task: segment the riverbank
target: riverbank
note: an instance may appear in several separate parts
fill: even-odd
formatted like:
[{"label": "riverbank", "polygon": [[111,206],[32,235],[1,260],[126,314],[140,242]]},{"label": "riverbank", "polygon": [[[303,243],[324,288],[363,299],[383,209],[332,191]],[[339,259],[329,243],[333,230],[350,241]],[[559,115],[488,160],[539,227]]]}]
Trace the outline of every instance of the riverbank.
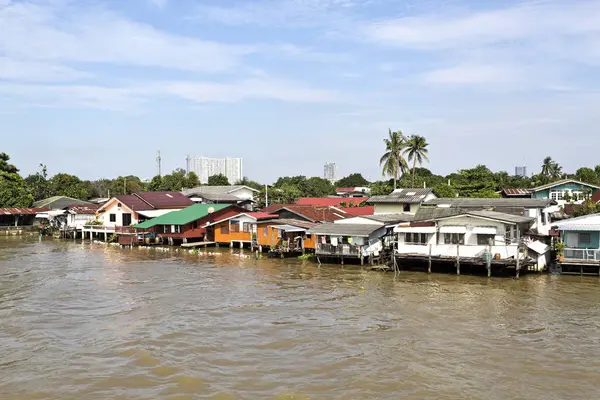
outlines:
[{"label": "riverbank", "polygon": [[132,250],[72,241],[0,238],[0,334],[3,344],[0,348],[0,398],[18,400],[80,398],[95,400],[110,398],[143,399],[153,398],[268,399],[442,399],[472,398],[493,400],[551,398],[588,399],[597,398],[597,372],[600,367],[600,331],[596,322],[600,309],[599,281],[586,278],[531,274],[517,281],[465,276],[404,272],[394,279],[392,274],[373,273],[356,268],[323,267],[293,259],[265,258],[258,261],[238,249],[220,249],[202,257],[190,253]]}]

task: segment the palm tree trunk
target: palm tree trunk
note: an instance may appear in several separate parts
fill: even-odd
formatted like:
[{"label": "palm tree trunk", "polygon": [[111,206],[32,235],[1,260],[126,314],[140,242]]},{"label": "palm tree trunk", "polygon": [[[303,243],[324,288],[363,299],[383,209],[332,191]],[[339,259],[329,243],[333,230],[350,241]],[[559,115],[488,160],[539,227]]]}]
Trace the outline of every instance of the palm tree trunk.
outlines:
[{"label": "palm tree trunk", "polygon": [[416,156],[413,161],[413,169],[412,173],[413,177],[412,182],[412,187],[415,188],[415,180],[416,164]]}]

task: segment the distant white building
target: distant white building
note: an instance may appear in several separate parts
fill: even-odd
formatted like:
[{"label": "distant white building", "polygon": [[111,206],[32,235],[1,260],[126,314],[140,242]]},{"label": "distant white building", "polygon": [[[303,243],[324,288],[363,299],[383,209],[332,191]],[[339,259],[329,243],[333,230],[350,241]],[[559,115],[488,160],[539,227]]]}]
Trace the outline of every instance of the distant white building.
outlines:
[{"label": "distant white building", "polygon": [[336,177],[337,167],[335,163],[326,163],[324,166],[324,179],[325,179],[333,183],[334,182],[336,181]]},{"label": "distant white building", "polygon": [[520,177],[528,177],[527,170],[527,166],[516,166],[515,169],[515,176]]},{"label": "distant white building", "polygon": [[207,184],[210,176],[222,174],[228,178],[229,183],[234,184],[243,179],[243,162],[242,158],[219,158],[197,157],[189,159],[189,169],[197,174],[201,184]]}]

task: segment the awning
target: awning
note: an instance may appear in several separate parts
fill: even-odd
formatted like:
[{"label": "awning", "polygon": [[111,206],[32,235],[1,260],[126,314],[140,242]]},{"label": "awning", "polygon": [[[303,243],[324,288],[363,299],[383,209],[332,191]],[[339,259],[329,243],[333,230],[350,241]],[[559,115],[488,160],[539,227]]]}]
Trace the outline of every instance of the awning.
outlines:
[{"label": "awning", "polygon": [[178,211],[180,210],[177,210],[168,209],[166,210],[155,210],[137,211],[138,214],[144,216],[148,218],[154,218],[167,214],[171,212]]},{"label": "awning", "polygon": [[497,232],[497,228],[495,227],[474,227],[472,231],[472,232],[476,234],[480,234],[495,235]]},{"label": "awning", "polygon": [[271,227],[274,229],[281,230],[287,232],[306,232],[307,229],[301,228],[302,227],[297,227],[290,225],[275,225]]},{"label": "awning", "polygon": [[465,226],[442,226],[444,227],[440,227],[440,232],[443,233],[466,233],[467,229]]},{"label": "awning", "polygon": [[393,232],[400,233],[435,233],[436,231],[436,227],[430,226],[424,226],[420,227],[396,227]]}]

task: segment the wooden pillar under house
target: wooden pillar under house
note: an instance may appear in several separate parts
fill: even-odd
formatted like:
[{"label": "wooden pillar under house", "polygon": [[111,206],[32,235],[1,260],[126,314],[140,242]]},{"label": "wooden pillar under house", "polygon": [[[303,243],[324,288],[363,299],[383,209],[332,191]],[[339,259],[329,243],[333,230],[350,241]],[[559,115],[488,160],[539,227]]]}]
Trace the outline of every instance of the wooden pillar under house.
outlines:
[{"label": "wooden pillar under house", "polygon": [[429,244],[429,248],[428,263],[428,274],[431,274],[432,270],[432,246],[433,245]]},{"label": "wooden pillar under house", "polygon": [[457,275],[460,275],[460,244],[457,244],[457,248],[456,265],[456,271]]}]

